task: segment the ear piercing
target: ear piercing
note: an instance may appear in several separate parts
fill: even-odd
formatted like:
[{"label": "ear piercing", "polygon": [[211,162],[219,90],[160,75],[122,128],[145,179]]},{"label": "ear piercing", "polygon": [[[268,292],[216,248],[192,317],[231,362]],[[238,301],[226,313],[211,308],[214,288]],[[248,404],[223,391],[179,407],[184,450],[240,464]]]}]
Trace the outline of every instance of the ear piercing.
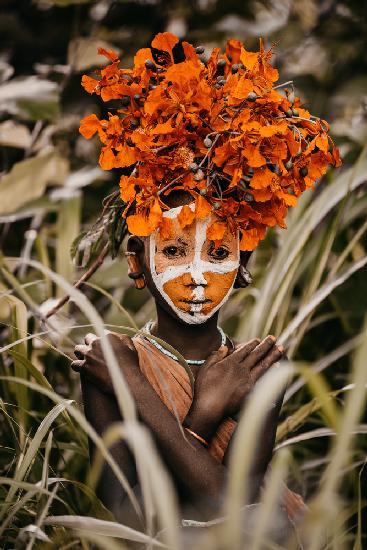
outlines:
[{"label": "ear piercing", "polygon": [[128,274],[129,278],[133,279],[136,288],[140,290],[143,289],[146,285],[145,277],[143,272],[140,266],[139,261],[135,252],[126,251],[125,254],[127,260],[128,266]]}]

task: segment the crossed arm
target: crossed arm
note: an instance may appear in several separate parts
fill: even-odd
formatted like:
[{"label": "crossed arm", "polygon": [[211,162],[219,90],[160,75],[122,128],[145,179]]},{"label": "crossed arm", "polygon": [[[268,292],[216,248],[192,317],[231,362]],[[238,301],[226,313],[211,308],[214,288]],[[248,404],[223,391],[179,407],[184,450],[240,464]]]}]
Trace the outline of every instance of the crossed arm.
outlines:
[{"label": "crossed arm", "polygon": [[[175,482],[182,500],[188,500],[214,512],[220,504],[226,480],[226,465],[231,445],[226,451],[223,464],[218,463],[209,453],[207,449],[185,430],[183,437],[182,429],[177,420],[166,407],[139,369],[136,357],[127,346],[121,346],[114,343],[119,362],[136,403],[139,418],[150,430],[161,455]],[[80,367],[85,414],[98,433],[102,435],[106,428],[113,423],[121,420],[120,414],[106,367],[100,359],[98,346],[92,360],[87,361]],[[216,378],[220,373],[221,386],[234,386],[229,377],[223,382],[223,365],[216,366],[221,360],[220,354],[208,361],[205,369],[200,374],[203,389],[200,389],[200,378],[197,376],[198,398],[193,404],[184,422],[186,426],[210,440],[222,420],[230,410],[238,408],[237,401],[241,398],[240,394],[231,397],[225,408],[214,411],[209,402],[215,403],[218,396],[213,395],[214,390],[218,385]],[[261,435],[259,448],[255,450],[256,458],[251,476],[254,481],[253,498],[257,493],[271,457],[281,400],[268,416]],[[116,513],[125,497],[122,487],[116,481],[109,467],[105,465],[98,487],[99,496],[108,508]],[[112,448],[112,454],[133,487],[137,482],[133,458],[126,444],[121,441]],[[272,342],[272,351],[266,355],[264,348],[262,359],[264,373],[281,355],[282,351],[276,351]],[[228,372],[233,376],[238,378],[238,373],[227,360]],[[255,340],[249,348],[255,349],[259,345]]]}]

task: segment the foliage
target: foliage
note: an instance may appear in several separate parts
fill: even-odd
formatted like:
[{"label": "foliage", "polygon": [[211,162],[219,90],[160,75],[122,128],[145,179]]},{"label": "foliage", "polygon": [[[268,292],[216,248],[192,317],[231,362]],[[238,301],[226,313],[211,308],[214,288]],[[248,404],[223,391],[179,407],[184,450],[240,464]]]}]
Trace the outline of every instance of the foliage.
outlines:
[{"label": "foliage", "polygon": [[[365,543],[365,486],[366,426],[363,421],[367,380],[366,357],[367,331],[363,320],[366,308],[366,211],[365,176],[367,167],[365,103],[366,99],[363,7],[361,2],[284,0],[264,3],[211,0],[173,4],[164,0],[117,2],[108,1],[43,0],[4,2],[0,28],[5,45],[0,62],[0,136],[3,177],[0,183],[1,260],[0,303],[1,332],[0,425],[0,535],[2,548],[87,548],[93,542],[103,548],[123,548],[133,540],[148,546],[182,547],[174,492],[148,432],[136,421],[134,407],[104,336],[104,328],[134,332],[155,314],[149,294],[131,289],[123,259],[106,259],[80,293],[69,285],[81,275],[78,265],[89,266],[100,253],[109,234],[117,252],[125,229],[111,225],[110,209],[124,206],[113,194],[122,173],[98,169],[98,143],[78,136],[79,119],[93,111],[103,120],[107,115],[80,88],[81,75],[99,65],[96,48],[120,50],[131,66],[133,52],[147,44],[157,32],[170,31],[204,47],[220,46],[231,36],[243,40],[248,50],[255,49],[259,34],[270,48],[273,40],[282,83],[292,77],[308,110],[331,122],[331,135],[337,139],[345,165],[338,173],[329,172],[314,192],[306,191],[287,218],[288,231],[271,230],[252,257],[250,267],[255,284],[235,292],[222,313],[222,326],[240,340],[273,332],[286,345],[290,362],[261,383],[243,415],[232,459],[223,515],[229,513],[229,522],[220,519],[207,530],[187,517],[183,524],[198,527],[197,548],[236,548],[244,522],[252,522],[251,510],[239,515],[240,489],[252,460],[250,441],[256,436],[256,427],[283,378],[292,372],[283,408],[272,472],[253,535],[245,548],[275,548],[266,542],[276,500],[283,480],[305,497],[312,511],[302,534],[308,548],[362,548]],[[78,377],[69,370],[73,347],[87,331],[101,334],[121,406],[128,421],[114,428],[102,441],[82,415]],[[113,441],[122,436],[134,450],[145,497],[145,532],[137,532],[117,523],[94,495],[99,462],[88,467],[87,437],[92,439],[125,488],[127,483],[108,450]],[[57,298],[70,291],[73,301],[47,322],[44,317]],[[83,229],[82,243],[72,264],[68,251]],[[86,234],[100,214],[101,202],[111,196],[99,224]],[[329,531],[329,543],[323,540],[323,528]],[[133,506],[139,506],[127,486]]]}]

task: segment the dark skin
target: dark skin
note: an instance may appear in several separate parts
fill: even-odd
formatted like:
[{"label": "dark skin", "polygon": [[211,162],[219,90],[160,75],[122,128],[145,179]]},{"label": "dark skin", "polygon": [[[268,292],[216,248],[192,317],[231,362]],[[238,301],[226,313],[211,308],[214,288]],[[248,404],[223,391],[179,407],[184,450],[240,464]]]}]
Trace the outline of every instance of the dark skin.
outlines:
[{"label": "dark skin", "polygon": [[[262,341],[255,339],[233,349],[230,341],[224,346],[219,348],[221,340],[217,327],[218,312],[203,324],[194,326],[183,323],[170,308],[155,287],[150,274],[146,248],[140,239],[130,238],[128,244],[129,251],[136,251],[149,288],[156,301],[157,320],[152,333],[171,345],[186,357],[206,360],[204,365],[191,367],[195,378],[194,398],[183,425],[203,437],[206,441],[210,441],[224,418],[236,417],[258,379],[281,358],[284,352],[272,335]],[[176,487],[181,504],[190,503],[201,519],[209,518],[218,511],[225,486],[228,458],[231,447],[229,443],[222,465],[209,454],[206,447],[187,431],[183,432],[176,419],[163,403],[140,370],[136,351],[130,338],[123,335],[110,334],[109,337],[118,361],[135,401],[140,420],[149,428]],[[76,346],[77,361],[72,364],[73,368],[81,373],[83,396],[86,417],[100,435],[113,423],[121,420],[112,385],[99,340],[88,334],[85,346]],[[255,501],[272,454],[281,400],[271,409],[259,438],[259,446],[254,451],[255,460],[251,474],[251,499]],[[118,516],[125,497],[122,487],[118,484],[109,468],[105,467],[99,482],[98,493],[104,504]],[[120,441],[112,450],[113,455],[132,486],[136,485],[137,481],[133,458],[125,443]]]}]

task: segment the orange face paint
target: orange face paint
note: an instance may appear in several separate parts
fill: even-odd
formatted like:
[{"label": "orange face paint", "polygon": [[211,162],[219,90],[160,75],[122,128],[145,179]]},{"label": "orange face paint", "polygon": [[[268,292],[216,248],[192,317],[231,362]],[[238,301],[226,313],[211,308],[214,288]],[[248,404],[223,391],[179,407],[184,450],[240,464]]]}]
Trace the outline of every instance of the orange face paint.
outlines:
[{"label": "orange face paint", "polygon": [[[239,265],[239,246],[238,237],[228,234],[224,238],[221,246],[215,249],[214,243],[206,239],[206,232],[208,225],[213,219],[213,214],[204,220],[197,220],[183,230],[176,219],[182,207],[169,210],[163,214],[172,220],[174,229],[174,236],[169,239],[162,239],[158,231],[150,236],[150,263],[152,278],[162,296],[180,318],[185,322],[192,324],[203,323],[215,313],[224,303],[228,297],[233,285]],[[190,208],[195,208],[190,204]]]}]

